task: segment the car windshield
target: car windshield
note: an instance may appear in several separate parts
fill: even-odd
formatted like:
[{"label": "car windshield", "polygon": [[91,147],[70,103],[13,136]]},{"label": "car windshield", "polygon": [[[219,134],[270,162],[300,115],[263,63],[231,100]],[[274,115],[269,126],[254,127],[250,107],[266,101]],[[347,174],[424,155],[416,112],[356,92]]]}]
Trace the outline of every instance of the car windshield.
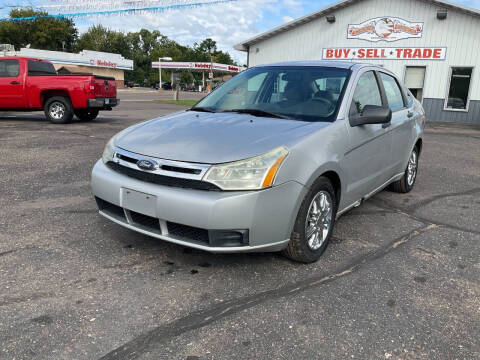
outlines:
[{"label": "car windshield", "polygon": [[351,70],[331,67],[288,66],[288,67],[273,66],[254,68],[244,71],[218,88],[192,108],[193,111],[222,112],[234,112],[251,114],[255,116],[274,117],[313,122],[334,122],[346,83]]}]

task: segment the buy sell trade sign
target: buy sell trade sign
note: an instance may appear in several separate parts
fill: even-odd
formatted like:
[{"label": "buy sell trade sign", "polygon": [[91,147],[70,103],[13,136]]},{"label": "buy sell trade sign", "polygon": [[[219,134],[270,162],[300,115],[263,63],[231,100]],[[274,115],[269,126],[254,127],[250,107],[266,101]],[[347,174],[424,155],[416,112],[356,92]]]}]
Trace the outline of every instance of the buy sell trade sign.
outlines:
[{"label": "buy sell trade sign", "polygon": [[447,47],[428,47],[424,48],[414,47],[369,47],[367,48],[323,48],[323,59],[326,60],[445,60]]}]

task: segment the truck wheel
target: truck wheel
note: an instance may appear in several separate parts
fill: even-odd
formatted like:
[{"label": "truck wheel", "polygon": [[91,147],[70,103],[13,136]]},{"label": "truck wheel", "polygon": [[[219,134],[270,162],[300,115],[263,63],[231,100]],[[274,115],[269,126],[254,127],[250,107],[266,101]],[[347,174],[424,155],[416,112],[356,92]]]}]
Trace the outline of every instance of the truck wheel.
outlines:
[{"label": "truck wheel", "polygon": [[46,100],[44,107],[44,112],[47,119],[51,122],[57,124],[64,124],[68,123],[72,120],[73,116],[73,111],[71,103],[69,98],[64,97],[53,97]]},{"label": "truck wheel", "polygon": [[84,109],[80,110],[76,110],[75,113],[76,117],[82,121],[91,121],[97,118],[98,114],[99,114],[99,110],[91,109]]},{"label": "truck wheel", "polygon": [[284,255],[293,260],[306,263],[317,261],[323,253],[328,245],[334,226],[337,207],[337,201],[334,189],[330,181],[324,177],[320,177],[315,182],[305,197],[299,210],[290,241],[287,247],[284,251]]},{"label": "truck wheel", "polygon": [[407,167],[402,178],[396,182],[392,183],[390,188],[395,192],[402,193],[408,193],[413,189],[417,175],[419,154],[416,145],[412,152],[408,161]]}]

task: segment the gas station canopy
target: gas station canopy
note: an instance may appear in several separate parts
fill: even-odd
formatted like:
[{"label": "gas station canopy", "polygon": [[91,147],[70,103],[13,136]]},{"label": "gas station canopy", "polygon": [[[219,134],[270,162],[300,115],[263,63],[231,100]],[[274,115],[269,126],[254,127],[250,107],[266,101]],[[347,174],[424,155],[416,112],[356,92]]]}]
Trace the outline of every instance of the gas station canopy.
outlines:
[{"label": "gas station canopy", "polygon": [[185,70],[203,72],[212,70],[216,72],[233,73],[238,73],[244,70],[246,68],[232,65],[215,63],[211,64],[210,62],[152,62],[152,68],[158,69],[160,66],[162,69],[179,70]]}]

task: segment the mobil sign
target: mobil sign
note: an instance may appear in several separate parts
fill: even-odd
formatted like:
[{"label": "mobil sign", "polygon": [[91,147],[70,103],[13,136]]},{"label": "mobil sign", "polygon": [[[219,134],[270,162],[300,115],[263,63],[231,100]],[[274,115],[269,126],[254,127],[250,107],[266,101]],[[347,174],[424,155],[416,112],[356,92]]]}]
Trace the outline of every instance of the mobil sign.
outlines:
[{"label": "mobil sign", "polygon": [[322,56],[324,60],[446,60],[446,47],[427,47],[423,48],[417,47],[380,47],[352,48],[324,48]]}]

